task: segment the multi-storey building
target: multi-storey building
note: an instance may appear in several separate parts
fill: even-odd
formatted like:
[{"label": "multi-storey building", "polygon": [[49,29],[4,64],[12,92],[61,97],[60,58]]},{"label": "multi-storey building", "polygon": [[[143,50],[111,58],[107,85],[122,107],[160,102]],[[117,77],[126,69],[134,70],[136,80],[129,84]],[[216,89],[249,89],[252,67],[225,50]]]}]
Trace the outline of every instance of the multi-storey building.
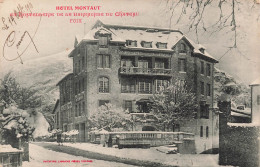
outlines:
[{"label": "multi-storey building", "polygon": [[[100,106],[106,103],[110,103],[128,110],[134,117],[144,116],[144,119],[150,116],[147,109],[147,101],[158,89],[173,77],[177,77],[186,81],[195,94],[199,107],[197,114],[197,119],[193,120],[183,121],[170,130],[191,132],[195,133],[199,140],[206,149],[212,147],[213,125],[213,118],[212,111],[209,109],[213,107],[213,76],[214,64],[218,61],[208,54],[203,46],[196,44],[186,37],[181,31],[159,28],[110,25],[97,21],[90,31],[81,40],[76,37],[74,49],[68,56],[73,59],[73,73],[67,75],[57,84],[60,88],[60,116],[59,120],[60,126],[63,130],[79,129],[79,141],[87,141],[88,132],[86,119],[90,112],[94,111]],[[153,122],[145,121],[147,122],[137,123],[132,130],[154,130]]]}]

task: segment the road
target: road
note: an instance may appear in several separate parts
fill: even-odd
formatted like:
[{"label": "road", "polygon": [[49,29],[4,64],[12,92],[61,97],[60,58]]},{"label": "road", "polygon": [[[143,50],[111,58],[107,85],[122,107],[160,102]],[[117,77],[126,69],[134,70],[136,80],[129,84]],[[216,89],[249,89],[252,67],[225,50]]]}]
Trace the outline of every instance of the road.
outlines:
[{"label": "road", "polygon": [[105,161],[101,160],[90,159],[80,156],[76,156],[64,153],[52,151],[36,145],[30,143],[29,152],[30,150],[30,162],[23,161],[23,167],[77,167],[75,166],[80,167],[82,166],[86,167],[134,167],[134,166],[121,163]]}]

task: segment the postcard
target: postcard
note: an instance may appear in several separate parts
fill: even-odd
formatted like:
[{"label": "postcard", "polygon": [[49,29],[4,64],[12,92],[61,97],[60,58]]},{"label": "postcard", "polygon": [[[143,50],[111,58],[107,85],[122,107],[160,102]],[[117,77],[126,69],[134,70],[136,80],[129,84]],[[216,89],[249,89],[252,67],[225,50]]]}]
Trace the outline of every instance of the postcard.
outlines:
[{"label": "postcard", "polygon": [[0,166],[112,166],[206,166],[259,166],[260,84],[260,28],[260,5],[258,0],[118,0],[4,0],[0,0],[0,124],[1,129]]}]

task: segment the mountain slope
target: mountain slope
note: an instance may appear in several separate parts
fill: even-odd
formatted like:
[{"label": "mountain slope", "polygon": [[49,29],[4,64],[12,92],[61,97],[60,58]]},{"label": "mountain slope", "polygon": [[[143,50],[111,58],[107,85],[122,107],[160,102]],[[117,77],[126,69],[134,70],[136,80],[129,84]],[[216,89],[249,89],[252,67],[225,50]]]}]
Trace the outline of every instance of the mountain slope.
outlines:
[{"label": "mountain slope", "polygon": [[42,96],[43,101],[47,103],[48,104],[54,104],[55,102],[59,97],[59,90],[57,86],[56,85],[60,79],[61,79],[68,73],[72,72],[72,60],[68,57],[69,51],[65,51],[60,53],[31,60],[24,62],[24,64],[20,64],[16,66],[16,67],[12,69],[12,75],[16,77],[17,81],[23,86],[27,87],[31,87],[38,90],[39,92],[38,94]]}]

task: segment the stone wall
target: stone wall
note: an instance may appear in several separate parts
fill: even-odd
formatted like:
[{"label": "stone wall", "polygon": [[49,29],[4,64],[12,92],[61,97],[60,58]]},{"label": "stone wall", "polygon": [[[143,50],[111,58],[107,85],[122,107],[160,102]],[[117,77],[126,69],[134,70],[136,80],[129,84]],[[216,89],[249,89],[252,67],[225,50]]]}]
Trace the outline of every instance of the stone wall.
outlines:
[{"label": "stone wall", "polygon": [[219,143],[219,165],[229,165],[238,166],[245,167],[243,166],[250,167],[255,167],[259,166],[259,132],[260,127],[252,124],[242,123],[244,124],[238,123],[229,123],[230,117],[231,106],[230,102],[219,102],[218,105],[221,113],[219,119],[220,119],[219,126],[220,124]]}]

